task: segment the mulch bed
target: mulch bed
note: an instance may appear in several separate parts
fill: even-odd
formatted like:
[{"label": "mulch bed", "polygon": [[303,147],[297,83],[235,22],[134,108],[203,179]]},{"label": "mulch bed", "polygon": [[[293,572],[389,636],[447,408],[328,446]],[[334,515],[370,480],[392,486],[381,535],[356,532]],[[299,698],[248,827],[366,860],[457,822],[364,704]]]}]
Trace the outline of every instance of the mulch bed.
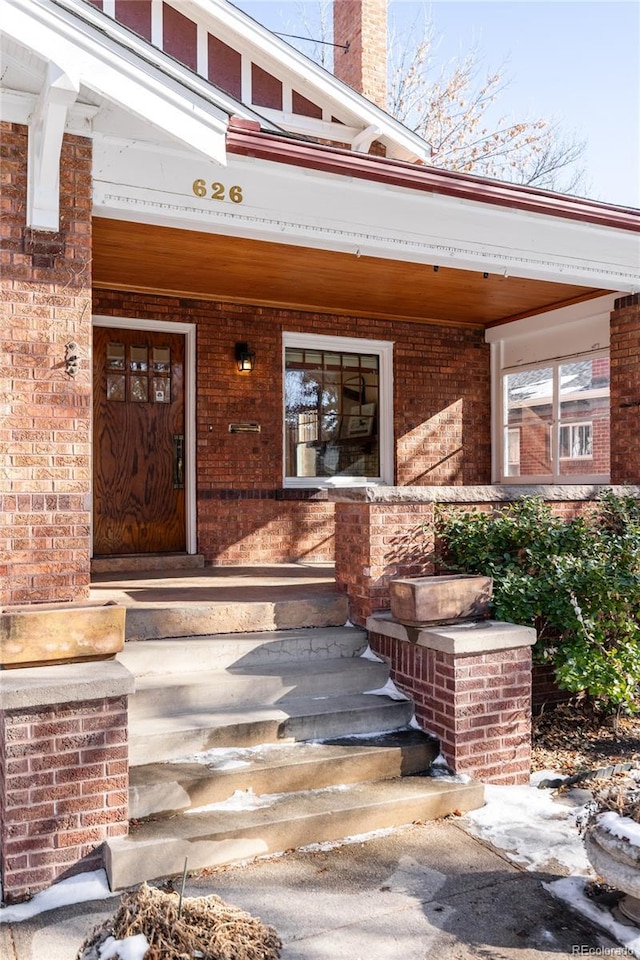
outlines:
[{"label": "mulch bed", "polygon": [[594,770],[616,764],[640,763],[640,715],[616,717],[603,715],[595,711],[587,704],[576,703],[557,707],[534,718],[532,742],[532,770],[554,770],[567,775],[572,775],[585,770]]}]

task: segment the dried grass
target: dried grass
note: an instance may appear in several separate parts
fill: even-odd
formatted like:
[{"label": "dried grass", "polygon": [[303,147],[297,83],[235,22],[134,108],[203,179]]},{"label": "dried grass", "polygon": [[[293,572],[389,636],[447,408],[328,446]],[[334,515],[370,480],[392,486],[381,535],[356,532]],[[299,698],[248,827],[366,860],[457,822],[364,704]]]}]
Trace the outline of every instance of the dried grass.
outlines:
[{"label": "dried grass", "polygon": [[183,898],[181,916],[178,920],[179,895],[174,892],[166,892],[143,884],[136,891],[124,895],[119,908],[112,919],[97,928],[80,949],[77,960],[99,960],[99,948],[110,935],[119,940],[138,934],[145,934],[149,945],[145,960],[260,960],[277,960],[280,956],[281,942],[273,928],[238,908],[227,904],[215,895],[198,898]]}]

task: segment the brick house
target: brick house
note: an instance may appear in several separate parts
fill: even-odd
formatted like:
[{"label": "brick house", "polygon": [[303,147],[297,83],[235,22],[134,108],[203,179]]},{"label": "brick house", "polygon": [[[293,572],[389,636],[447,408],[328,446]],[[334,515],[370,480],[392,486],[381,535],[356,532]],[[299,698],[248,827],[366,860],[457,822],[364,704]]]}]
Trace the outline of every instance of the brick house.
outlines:
[{"label": "brick house", "polygon": [[429,146],[381,111],[384,38],[384,3],[363,3],[365,35],[351,23],[361,4],[337,4],[336,43],[352,39],[349,51],[336,54],[336,70],[361,96],[228,4],[14,1],[6,5],[3,123],[3,331],[6,380],[3,603],[78,600],[87,595],[91,555],[199,552],[210,565],[334,557],[334,508],[326,489],[367,482],[402,486],[471,485],[510,481],[631,483],[639,480],[638,391],[638,217],[635,211],[429,169]]},{"label": "brick house", "polygon": [[[92,563],[119,556],[198,554],[208,566],[335,559],[337,575],[352,599],[352,619],[360,623],[383,604],[380,584],[401,565],[407,528],[429,517],[429,491],[514,487],[562,488],[570,505],[604,484],[640,484],[640,219],[638,211],[433,169],[427,144],[384,112],[385,3],[380,0],[335,0],[336,76],[323,70],[224,0],[1,0],[3,64],[1,110],[2,149],[3,449],[1,604],[82,601],[88,597]],[[401,490],[396,505],[376,495]],[[122,727],[117,703],[108,708]]]}]

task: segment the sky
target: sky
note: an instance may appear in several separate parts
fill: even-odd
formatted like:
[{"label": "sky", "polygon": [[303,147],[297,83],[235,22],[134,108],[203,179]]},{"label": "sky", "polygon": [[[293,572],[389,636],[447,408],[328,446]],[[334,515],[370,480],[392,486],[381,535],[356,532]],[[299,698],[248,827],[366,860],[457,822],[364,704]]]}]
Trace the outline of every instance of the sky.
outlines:
[{"label": "sky", "polygon": [[[596,200],[640,208],[640,0],[436,0],[430,4],[415,0],[389,0],[390,21],[396,19],[398,31],[415,23],[425,9],[432,18],[439,41],[438,54],[444,63],[476,46],[484,68],[497,69],[507,60],[506,74],[510,81],[500,100],[502,112],[516,119],[541,118],[558,122],[568,137],[587,141],[582,161],[586,169],[584,194]],[[273,31],[302,32],[302,6],[317,9],[317,0],[234,0],[236,5]]]}]

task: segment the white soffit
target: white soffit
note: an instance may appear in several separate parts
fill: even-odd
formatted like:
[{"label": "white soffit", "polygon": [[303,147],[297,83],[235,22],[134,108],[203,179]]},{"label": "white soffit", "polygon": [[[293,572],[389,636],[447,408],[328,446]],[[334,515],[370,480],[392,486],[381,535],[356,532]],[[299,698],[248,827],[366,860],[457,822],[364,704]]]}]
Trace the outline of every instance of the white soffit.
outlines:
[{"label": "white soffit", "polygon": [[[94,146],[94,209],[95,215],[277,242],[408,261],[624,291],[640,289],[640,235],[627,231],[508,208],[249,157],[230,155],[224,177],[217,175],[213,166],[186,152],[172,156],[159,149],[132,143],[125,154],[117,144],[97,139]],[[200,198],[191,187],[198,178],[207,184],[223,178],[228,189],[234,184],[242,188],[242,203],[215,202],[208,191]]]},{"label": "white soffit", "polygon": [[228,114],[152,65],[143,61],[134,53],[85,24],[79,30],[79,24],[72,15],[46,0],[0,0],[0,17],[3,34],[47,63],[55,52],[56,65],[76,84],[88,89],[162,131],[219,164],[226,163],[226,134]]}]

